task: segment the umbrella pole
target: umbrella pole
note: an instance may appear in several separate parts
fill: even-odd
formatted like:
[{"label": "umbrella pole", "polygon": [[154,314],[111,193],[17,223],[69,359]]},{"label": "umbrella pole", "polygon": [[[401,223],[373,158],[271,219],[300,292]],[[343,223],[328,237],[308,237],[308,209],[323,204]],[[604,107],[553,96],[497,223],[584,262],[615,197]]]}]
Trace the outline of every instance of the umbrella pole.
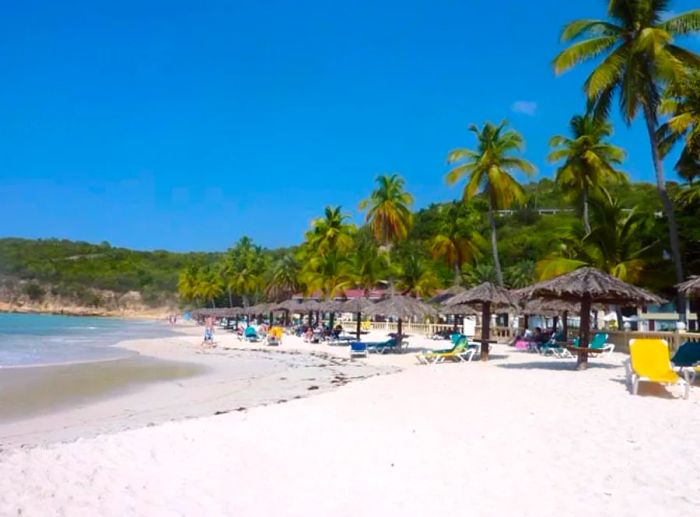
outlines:
[{"label": "umbrella pole", "polygon": [[482,305],[482,339],[480,359],[483,361],[488,361],[489,355],[489,348],[490,328],[491,310],[491,306],[490,302],[484,302]]},{"label": "umbrella pole", "polygon": [[401,351],[402,333],[402,319],[398,317],[397,328],[397,338],[396,336],[397,344],[397,350]]},{"label": "umbrella pole", "polygon": [[[590,336],[590,328],[591,320],[590,316],[591,308],[591,300],[589,295],[587,295],[582,299],[581,306],[581,333],[579,345],[580,348],[588,348]],[[588,355],[586,351],[579,351],[578,355],[577,366],[578,371],[587,369],[588,363]]]},{"label": "umbrella pole", "polygon": [[564,311],[562,315],[562,327],[563,341],[568,341],[568,311]]},{"label": "umbrella pole", "polygon": [[361,341],[361,313],[357,311],[357,320],[356,333],[357,341]]}]

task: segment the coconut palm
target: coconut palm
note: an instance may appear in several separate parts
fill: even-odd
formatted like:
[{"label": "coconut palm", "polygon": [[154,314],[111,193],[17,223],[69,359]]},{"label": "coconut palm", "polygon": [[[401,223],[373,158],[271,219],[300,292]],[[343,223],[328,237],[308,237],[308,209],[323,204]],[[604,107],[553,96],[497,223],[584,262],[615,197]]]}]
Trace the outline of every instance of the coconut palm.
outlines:
[{"label": "coconut palm", "polygon": [[590,107],[600,119],[608,115],[613,98],[617,95],[623,118],[629,125],[641,109],[649,137],[658,191],[668,220],[671,250],[678,282],[684,281],[677,227],[673,206],[667,191],[658,140],[656,133],[658,125],[657,113],[662,92],[667,84],[681,81],[688,67],[700,67],[700,56],[674,44],[673,37],[700,31],[700,10],[695,10],[664,19],[670,5],[669,0],[610,0],[608,4],[608,17],[604,20],[578,20],[565,25],[560,39],[565,42],[580,40],[559,54],[553,62],[557,75],[584,61],[588,61],[602,56],[601,60],[586,80],[584,88]]},{"label": "coconut palm", "polygon": [[635,210],[627,211],[615,200],[608,196],[591,201],[591,206],[595,223],[592,232],[579,232],[575,226],[567,233],[562,232],[561,237],[562,246],[558,254],[539,261],[536,267],[537,275],[541,281],[570,272],[583,266],[593,266],[625,282],[636,283],[641,279],[646,265],[659,254],[657,249],[658,241],[645,239],[645,235],[653,235],[648,226],[654,223],[650,217]]},{"label": "coconut palm", "polygon": [[396,287],[403,295],[411,295],[417,297],[431,297],[440,286],[440,280],[431,263],[424,259],[417,253],[409,250],[409,253],[402,256],[397,266],[397,278]]},{"label": "coconut palm", "polygon": [[614,167],[624,160],[625,153],[622,149],[605,141],[612,133],[612,126],[608,122],[594,117],[589,114],[584,116],[574,116],[570,122],[571,137],[556,135],[550,141],[550,146],[554,148],[547,158],[551,162],[563,162],[556,172],[556,182],[561,186],[563,191],[580,199],[584,228],[588,234],[591,230],[589,215],[589,201],[590,195],[600,191],[607,183],[626,181],[626,175]]},{"label": "coconut palm", "polygon": [[454,272],[454,284],[458,286],[461,282],[462,265],[468,262],[472,262],[481,256],[481,250],[485,245],[485,239],[475,230],[476,222],[464,208],[464,204],[450,203],[439,208],[438,215],[440,219],[437,228],[437,234],[431,239],[430,250],[434,260],[442,259]]},{"label": "coconut palm", "polygon": [[369,198],[362,201],[359,206],[360,210],[366,211],[366,221],[369,225],[376,239],[381,245],[390,247],[394,243],[407,237],[410,228],[412,224],[412,214],[410,208],[413,202],[413,196],[405,191],[403,178],[396,174],[390,175],[380,175],[376,180],[378,186],[371,194]]},{"label": "coconut palm", "polygon": [[659,129],[657,133],[660,143],[660,149],[663,156],[667,155],[675,143],[683,140],[683,148],[675,167],[679,175],[692,184],[693,180],[700,175],[700,71],[696,70],[688,74],[684,80],[669,87],[666,97],[661,105],[661,112],[671,117]]},{"label": "coconut palm", "polygon": [[386,281],[388,277],[388,266],[387,255],[382,253],[374,241],[361,235],[356,242],[355,249],[351,259],[351,267],[356,285],[364,290],[365,296],[382,281]]},{"label": "coconut palm", "polygon": [[179,273],[177,286],[180,297],[185,301],[196,301],[198,297],[197,286],[199,268],[195,265],[189,265]]},{"label": "coconut palm", "polygon": [[197,276],[196,288],[197,298],[202,300],[209,301],[214,308],[215,306],[215,300],[223,294],[224,290],[224,283],[218,271],[209,267],[206,267],[199,270]]},{"label": "coconut palm", "polygon": [[310,247],[318,254],[323,254],[330,251],[337,250],[343,252],[349,251],[353,245],[353,235],[355,231],[355,225],[345,223],[350,216],[347,214],[343,214],[340,206],[336,207],[326,207],[323,218],[320,218],[313,221],[311,230],[306,233],[306,239]]},{"label": "coconut palm", "polygon": [[498,285],[503,286],[503,276],[498,251],[495,216],[494,210],[510,207],[513,203],[524,199],[524,191],[512,174],[516,171],[521,171],[529,175],[535,172],[535,166],[517,155],[524,148],[524,140],[518,132],[507,128],[507,120],[496,126],[488,121],[482,128],[472,124],[469,129],[476,135],[478,147],[474,150],[462,148],[449,152],[447,159],[448,164],[455,165],[447,174],[447,183],[452,185],[464,178],[467,179],[463,196],[464,201],[468,202],[480,191],[484,191],[488,204],[488,215],[491,232],[491,244]]},{"label": "coconut palm", "polygon": [[262,248],[253,244],[253,241],[248,237],[244,236],[228,251],[225,259],[224,276],[225,285],[235,293],[242,297],[244,305],[249,305],[250,297],[255,295],[260,288],[262,281],[262,276],[265,270],[265,258],[263,254]]},{"label": "coconut palm", "polygon": [[336,249],[334,249],[322,254],[314,255],[307,259],[301,273],[300,278],[305,285],[309,295],[320,290],[325,299],[330,299],[343,294],[346,288],[351,288],[354,280],[351,270],[349,261],[346,254]]},{"label": "coconut palm", "polygon": [[269,280],[267,293],[272,299],[281,300],[290,297],[301,288],[299,278],[301,266],[292,253],[288,253],[273,263]]}]

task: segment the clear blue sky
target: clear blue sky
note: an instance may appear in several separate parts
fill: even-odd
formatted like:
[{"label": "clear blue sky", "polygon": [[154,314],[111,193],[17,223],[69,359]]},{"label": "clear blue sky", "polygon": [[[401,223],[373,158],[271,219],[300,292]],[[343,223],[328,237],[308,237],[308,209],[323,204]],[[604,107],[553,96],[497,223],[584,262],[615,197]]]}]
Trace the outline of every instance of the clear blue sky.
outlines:
[{"label": "clear blue sky", "polygon": [[[325,205],[341,205],[358,219],[357,203],[371,191],[376,174],[395,171],[404,175],[419,207],[457,197],[460,189],[445,186],[445,155],[451,148],[473,144],[467,125],[506,118],[527,138],[527,157],[539,165],[541,175],[551,176],[552,168],[544,160],[550,135],[565,132],[569,117],[584,108],[581,89],[585,68],[556,78],[551,69],[561,26],[570,19],[604,15],[605,1],[518,0],[288,1],[42,1],[7,2],[0,20],[0,236],[63,237],[145,249],[222,250],[245,233],[271,247],[299,242],[311,219],[321,214]],[[641,123],[629,130],[617,122],[615,141],[630,151],[626,168],[635,180],[653,179],[647,141]],[[697,1],[676,0],[672,7],[678,12],[697,7]],[[700,51],[700,39],[683,42]]]}]

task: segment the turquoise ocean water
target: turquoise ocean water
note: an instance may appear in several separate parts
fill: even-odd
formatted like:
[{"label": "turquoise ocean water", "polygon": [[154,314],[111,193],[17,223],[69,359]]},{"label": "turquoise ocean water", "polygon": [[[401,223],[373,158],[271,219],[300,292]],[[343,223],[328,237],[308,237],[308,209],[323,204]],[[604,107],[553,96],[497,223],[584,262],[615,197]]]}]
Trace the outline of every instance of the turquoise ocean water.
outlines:
[{"label": "turquoise ocean water", "polygon": [[54,315],[12,314],[0,313],[0,368],[19,366],[29,366],[105,360],[131,356],[133,352],[113,346],[121,340],[163,337],[175,334],[161,322],[139,321],[92,317],[75,317]]}]

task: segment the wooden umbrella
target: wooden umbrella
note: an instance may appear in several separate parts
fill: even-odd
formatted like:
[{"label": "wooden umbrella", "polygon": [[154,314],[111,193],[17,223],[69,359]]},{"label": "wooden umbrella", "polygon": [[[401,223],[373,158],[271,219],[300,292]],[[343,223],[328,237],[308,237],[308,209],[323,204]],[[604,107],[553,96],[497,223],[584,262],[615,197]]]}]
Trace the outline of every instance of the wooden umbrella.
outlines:
[{"label": "wooden umbrella", "polygon": [[511,293],[506,289],[495,285],[489,282],[485,282],[451,298],[445,304],[447,308],[463,305],[477,305],[481,306],[482,312],[482,332],[481,361],[487,361],[489,356],[490,322],[492,306],[504,306],[511,307],[515,306]]},{"label": "wooden umbrella", "polygon": [[369,315],[380,315],[393,317],[397,318],[397,349],[401,350],[402,330],[402,320],[414,317],[437,316],[438,312],[434,307],[416,298],[400,295],[393,295],[366,308],[365,313]]},{"label": "wooden umbrella", "polygon": [[583,370],[587,368],[588,348],[590,337],[590,316],[592,303],[624,305],[641,305],[655,303],[663,303],[663,299],[656,295],[643,289],[627,283],[591,267],[582,267],[572,272],[533,285],[522,290],[524,296],[535,298],[556,299],[580,303],[581,329],[580,343],[577,350],[578,354],[577,369]]},{"label": "wooden umbrella", "polygon": [[341,303],[340,308],[343,312],[350,312],[355,313],[357,318],[356,335],[357,340],[360,341],[361,337],[361,319],[362,313],[366,311],[370,307],[375,303],[368,299],[369,298],[356,298],[347,300]]}]

